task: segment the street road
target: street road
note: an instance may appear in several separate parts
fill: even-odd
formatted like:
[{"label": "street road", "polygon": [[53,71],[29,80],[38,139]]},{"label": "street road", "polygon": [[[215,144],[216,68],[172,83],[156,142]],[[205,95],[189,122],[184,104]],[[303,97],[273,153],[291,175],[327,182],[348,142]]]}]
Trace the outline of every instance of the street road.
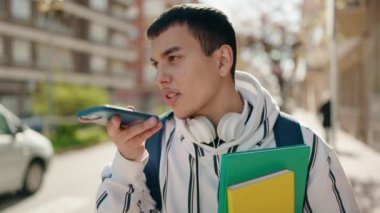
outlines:
[{"label": "street road", "polygon": [[72,151],[57,155],[53,158],[44,183],[40,191],[29,197],[24,198],[14,195],[4,195],[0,196],[0,212],[11,213],[73,213],[94,212],[95,204],[95,196],[97,187],[100,181],[100,173],[105,164],[112,160],[115,150],[113,143],[104,143],[85,149]]}]

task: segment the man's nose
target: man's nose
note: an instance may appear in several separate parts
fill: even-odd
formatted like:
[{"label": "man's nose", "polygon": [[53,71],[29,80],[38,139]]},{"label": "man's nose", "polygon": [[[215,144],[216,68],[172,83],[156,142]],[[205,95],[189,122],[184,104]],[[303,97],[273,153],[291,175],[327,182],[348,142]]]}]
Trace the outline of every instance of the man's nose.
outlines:
[{"label": "man's nose", "polygon": [[171,79],[170,75],[166,72],[166,68],[165,70],[164,67],[159,65],[158,67],[157,65],[156,72],[155,82],[159,85],[166,84],[170,83]]}]

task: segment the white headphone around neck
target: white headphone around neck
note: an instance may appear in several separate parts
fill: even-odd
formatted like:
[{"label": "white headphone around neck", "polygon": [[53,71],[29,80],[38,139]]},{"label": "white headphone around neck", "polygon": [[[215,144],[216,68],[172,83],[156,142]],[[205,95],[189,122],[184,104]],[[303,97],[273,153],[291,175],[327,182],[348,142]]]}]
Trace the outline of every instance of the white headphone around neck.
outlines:
[{"label": "white headphone around neck", "polygon": [[188,129],[191,134],[196,141],[200,143],[204,142],[208,143],[212,141],[218,136],[222,141],[229,142],[238,139],[242,135],[244,131],[244,125],[246,116],[246,107],[244,107],[243,113],[230,112],[224,115],[220,120],[217,126],[217,131],[215,131],[213,125],[209,119],[205,116],[201,116],[190,119],[190,118],[186,119],[188,125]]}]

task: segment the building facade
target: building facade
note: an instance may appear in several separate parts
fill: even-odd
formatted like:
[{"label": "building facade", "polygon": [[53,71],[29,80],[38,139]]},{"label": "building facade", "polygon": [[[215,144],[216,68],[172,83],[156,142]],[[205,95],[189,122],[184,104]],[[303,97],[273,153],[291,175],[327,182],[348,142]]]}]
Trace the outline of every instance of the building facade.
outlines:
[{"label": "building facade", "polygon": [[1,0],[0,5],[0,101],[18,114],[26,113],[31,110],[31,99],[30,94],[37,82],[65,82],[86,85],[90,84],[106,88],[113,94],[118,94],[121,90],[126,92],[135,88],[141,88],[144,83],[145,55],[144,48],[144,25],[143,0],[86,0],[66,1],[59,0],[49,1]]},{"label": "building facade", "polygon": [[[380,2],[377,0],[336,0],[335,30],[337,45],[337,57],[338,79],[335,83],[338,84],[338,112],[340,128],[365,142],[374,148],[380,150],[380,85]],[[322,35],[319,43],[313,46],[313,42],[309,39],[317,37],[315,32],[318,28],[326,29],[326,2],[317,0],[307,0],[308,4],[313,6],[311,11],[317,11],[314,15],[309,11],[309,17],[312,21],[312,16],[317,17],[321,17],[314,23],[308,23],[309,29],[305,31],[310,33],[305,35],[305,43],[307,44],[305,50],[308,60],[308,70],[306,78],[302,86],[304,89],[299,98],[306,108],[317,113],[318,107],[322,101],[324,91],[329,90],[330,84],[330,76],[329,65],[331,57],[329,53],[328,39]],[[327,32],[322,30],[323,35]]]}]

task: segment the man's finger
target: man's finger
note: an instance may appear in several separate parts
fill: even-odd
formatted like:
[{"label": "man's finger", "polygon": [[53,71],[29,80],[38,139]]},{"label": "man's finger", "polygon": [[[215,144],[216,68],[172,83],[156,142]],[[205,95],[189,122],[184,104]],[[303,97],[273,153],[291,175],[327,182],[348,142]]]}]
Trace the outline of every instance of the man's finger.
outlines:
[{"label": "man's finger", "polygon": [[125,129],[120,132],[120,134],[118,134],[118,138],[123,138],[124,141],[127,141],[144,132],[151,128],[152,128],[158,124],[158,119],[154,117],[151,117],[151,118],[133,125],[129,125],[128,128]]},{"label": "man's finger", "polygon": [[127,105],[129,106],[126,106],[126,108],[132,111],[136,111],[135,107],[131,105]]},{"label": "man's finger", "polygon": [[139,146],[144,143],[144,142],[158,131],[163,127],[163,124],[161,122],[152,128],[145,131],[140,134],[137,135],[129,140],[128,143],[134,144],[132,145],[134,146]]},{"label": "man's finger", "polygon": [[120,117],[116,115],[117,116],[113,116],[107,124],[107,131],[109,134],[110,135],[114,135],[118,133],[119,132],[120,132],[121,119]]}]

